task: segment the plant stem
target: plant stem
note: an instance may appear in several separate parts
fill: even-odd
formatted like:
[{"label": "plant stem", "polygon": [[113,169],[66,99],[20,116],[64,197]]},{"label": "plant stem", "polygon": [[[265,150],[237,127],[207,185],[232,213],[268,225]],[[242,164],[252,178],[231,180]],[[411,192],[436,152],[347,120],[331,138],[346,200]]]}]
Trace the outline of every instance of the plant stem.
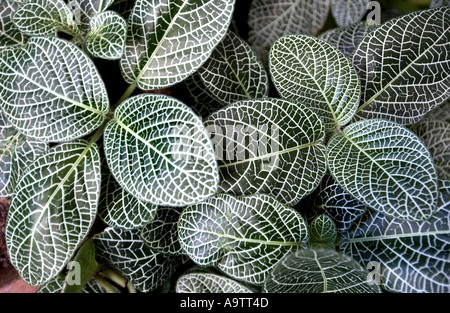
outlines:
[{"label": "plant stem", "polygon": [[120,98],[116,103],[117,104],[113,105],[110,109],[110,112],[112,112],[126,99],[133,93],[136,88],[136,83],[134,83],[129,86]]},{"label": "plant stem", "polygon": [[101,271],[101,273],[102,275],[118,285],[123,288],[127,287],[128,280],[126,279],[117,272],[110,268],[107,268]]},{"label": "plant stem", "polygon": [[89,141],[89,146],[98,141],[98,140],[102,135],[105,128],[108,122],[108,121],[106,118],[105,120],[102,124],[96,131],[92,136]]},{"label": "plant stem", "polygon": [[128,281],[127,286],[128,292],[131,293],[136,293],[136,289],[134,287],[131,283],[132,282]]},{"label": "plant stem", "polygon": [[102,287],[108,292],[106,293],[117,293],[116,289],[105,279],[100,277],[95,277],[94,280]]}]

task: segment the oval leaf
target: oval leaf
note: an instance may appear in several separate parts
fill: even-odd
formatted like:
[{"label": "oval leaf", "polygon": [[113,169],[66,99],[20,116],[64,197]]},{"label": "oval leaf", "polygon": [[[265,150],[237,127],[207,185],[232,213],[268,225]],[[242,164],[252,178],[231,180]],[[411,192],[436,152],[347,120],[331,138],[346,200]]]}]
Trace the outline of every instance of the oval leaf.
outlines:
[{"label": "oval leaf", "polygon": [[83,31],[88,31],[90,26],[90,21],[93,16],[99,13],[103,12],[115,2],[119,2],[112,0],[72,0],[67,3],[69,7],[74,13],[75,21]]},{"label": "oval leaf", "polygon": [[19,6],[19,4],[13,1],[9,0],[2,0],[0,3],[0,49],[7,47],[21,46],[25,44],[27,37],[21,33],[17,27],[14,24],[12,20],[14,14]]},{"label": "oval leaf", "polygon": [[22,49],[6,49],[0,52],[0,98],[4,115],[20,132],[29,137],[48,142],[60,142],[82,137],[90,133],[102,124],[109,109],[109,100],[104,84],[93,62],[75,46],[64,40],[55,38],[32,37]]},{"label": "oval leaf", "polygon": [[200,118],[187,106],[173,98],[162,95],[144,94],[127,99],[116,109],[114,119],[108,123],[104,135],[104,146],[109,168],[120,185],[131,194],[139,199],[163,206],[184,206],[203,200],[216,192],[219,178],[213,147]]},{"label": "oval leaf", "polygon": [[310,236],[310,246],[319,247],[317,246],[329,247],[334,248],[334,243],[337,238],[337,229],[335,224],[332,218],[328,215],[322,214],[317,217],[313,220],[309,226]]},{"label": "oval leaf", "polygon": [[176,284],[176,293],[210,293],[214,294],[221,293],[252,293],[253,291],[241,284],[229,278],[215,274],[205,273],[188,273],[190,274],[185,274],[179,277]]},{"label": "oval leaf", "polygon": [[101,182],[99,150],[97,146],[80,140],[72,143],[64,143],[49,150],[31,164],[28,171],[17,184],[16,193],[12,200],[8,215],[5,234],[8,251],[11,262],[25,281],[32,285],[42,285],[56,276],[65,266],[89,232],[97,213],[97,206]]},{"label": "oval leaf", "polygon": [[339,27],[346,27],[358,22],[362,20],[365,15],[367,11],[367,7],[371,0],[331,0],[331,11],[334,18],[336,22]]},{"label": "oval leaf", "polygon": [[234,278],[258,285],[262,284],[271,268],[286,254],[306,244],[308,237],[307,227],[301,215],[293,209],[280,203],[268,195],[258,195],[243,197],[234,197],[224,194],[213,197],[204,202],[186,208],[182,213],[178,223],[179,239],[183,249],[193,261],[200,265],[209,266],[217,266],[221,271]]},{"label": "oval leaf", "polygon": [[249,195],[259,193],[269,194],[286,204],[294,205],[318,186],[326,171],[324,139],[325,135],[322,122],[317,115],[298,103],[273,98],[267,99],[242,101],[234,103],[210,115],[204,122],[211,136],[216,149],[221,177],[219,192],[230,193],[237,195]]},{"label": "oval leaf", "polygon": [[355,198],[374,209],[392,217],[411,220],[425,220],[431,217],[436,208],[437,198],[437,174],[430,153],[419,138],[411,131],[393,122],[382,120],[368,120],[354,123],[347,127],[342,133],[338,133],[329,140],[327,162],[331,173],[336,181],[340,185]]}]

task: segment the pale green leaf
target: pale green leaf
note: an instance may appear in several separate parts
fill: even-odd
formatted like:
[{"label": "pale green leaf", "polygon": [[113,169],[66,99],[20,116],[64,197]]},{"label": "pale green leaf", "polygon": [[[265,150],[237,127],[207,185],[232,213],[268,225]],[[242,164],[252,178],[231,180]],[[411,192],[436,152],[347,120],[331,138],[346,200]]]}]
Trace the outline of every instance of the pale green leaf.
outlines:
[{"label": "pale green leaf", "polygon": [[176,284],[176,293],[210,293],[214,294],[221,293],[252,293],[253,291],[242,284],[231,279],[227,277],[215,274],[209,273],[188,273],[190,274],[185,274],[179,277]]},{"label": "pale green leaf", "polygon": [[128,83],[135,84],[141,89],[146,90],[161,89],[175,84],[182,81],[198,69],[208,58],[216,46],[223,38],[230,23],[234,7],[235,0],[201,0],[197,1],[181,0],[169,0],[164,2],[153,0],[137,0],[128,21],[128,32],[125,53],[120,63],[123,76]]},{"label": "pale green leaf", "polygon": [[431,0],[430,7],[431,8],[433,8],[443,6],[450,6],[450,1],[448,0]]},{"label": "pale green leaf", "polygon": [[415,12],[387,22],[368,34],[363,40],[353,55],[353,62],[361,79],[362,91],[361,104],[357,111],[357,119],[376,118],[383,118],[403,124],[412,124],[421,120],[425,114],[446,100],[450,97],[450,7],[441,7],[439,8]]},{"label": "pale green leaf", "polygon": [[335,251],[327,249],[320,249],[316,250],[299,250],[288,255],[279,262],[270,273],[264,285],[264,292],[275,293],[378,293],[382,291],[377,285],[369,283],[369,272],[351,257]]},{"label": "pale green leaf", "polygon": [[0,98],[3,114],[15,128],[28,137],[48,142],[60,142],[82,137],[90,133],[102,124],[109,109],[109,99],[103,81],[94,64],[80,49],[63,39],[40,37],[32,37],[22,49],[5,49],[0,51]]},{"label": "pale green leaf", "polygon": [[104,146],[109,168],[120,185],[131,194],[139,199],[161,206],[184,206],[198,202],[214,194],[217,190],[219,176],[213,147],[206,130],[200,118],[187,106],[174,98],[162,95],[150,94],[144,94],[127,99],[115,111],[114,119],[109,122],[104,132]]},{"label": "pale green leaf", "polygon": [[9,210],[5,234],[7,247],[11,262],[25,281],[32,285],[41,285],[55,277],[65,266],[87,235],[93,223],[97,213],[97,205],[100,192],[100,157],[98,147],[94,144],[89,144],[82,140],[71,143],[64,143],[54,147],[46,152],[30,165],[29,169],[17,184],[15,195],[12,200]]},{"label": "pale green leaf", "polygon": [[216,266],[223,272],[232,277],[253,284],[262,285],[272,267],[284,256],[290,252],[305,245],[308,240],[308,232],[306,224],[300,214],[293,209],[280,203],[270,196],[264,195],[258,195],[242,197],[235,197],[221,193],[203,202],[186,208],[181,214],[178,224],[179,239],[183,249],[193,261],[202,266]]},{"label": "pale green leaf", "polygon": [[331,11],[334,18],[336,22],[339,27],[346,27],[361,21],[365,15],[367,11],[367,7],[370,1],[371,0],[331,0]]},{"label": "pale green leaf", "polygon": [[297,100],[307,106],[321,117],[327,131],[334,131],[350,122],[354,115],[360,101],[361,89],[357,73],[348,58],[336,48],[325,41],[312,37],[301,35],[290,35],[277,40],[272,47],[269,58],[270,72],[275,85],[282,98]]},{"label": "pale green leaf", "polygon": [[7,47],[22,46],[27,41],[27,36],[23,35],[19,30],[14,24],[12,19],[14,14],[19,6],[19,4],[13,1],[9,0],[2,0],[0,3],[0,49]]},{"label": "pale green leaf", "polygon": [[334,244],[337,238],[337,229],[335,224],[332,218],[327,215],[323,214],[318,216],[313,220],[309,226],[310,236],[310,247],[329,247],[334,248]]},{"label": "pale green leaf", "polygon": [[231,104],[209,116],[204,122],[210,134],[216,150],[221,178],[218,192],[231,193],[237,195],[249,195],[259,193],[270,194],[282,202],[293,206],[318,186],[326,171],[324,138],[325,134],[322,123],[319,117],[300,103],[271,98],[242,101]]},{"label": "pale green leaf", "polygon": [[357,122],[345,128],[343,132],[338,133],[331,138],[328,144],[327,162],[331,173],[341,187],[355,198],[375,210],[392,217],[410,220],[425,220],[431,217],[436,208],[437,198],[437,174],[430,153],[423,143],[413,132],[402,126],[389,121],[376,119]]},{"label": "pale green leaf", "polygon": [[450,123],[450,99],[449,99],[435,108],[427,114],[424,118],[444,121]]}]

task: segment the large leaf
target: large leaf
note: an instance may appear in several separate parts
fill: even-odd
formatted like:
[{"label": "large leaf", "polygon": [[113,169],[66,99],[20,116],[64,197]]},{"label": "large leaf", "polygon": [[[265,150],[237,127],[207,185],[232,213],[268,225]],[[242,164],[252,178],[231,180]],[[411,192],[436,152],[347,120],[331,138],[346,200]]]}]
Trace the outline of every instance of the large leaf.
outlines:
[{"label": "large leaf", "polygon": [[418,122],[426,113],[450,97],[450,7],[442,7],[435,9],[416,12],[387,22],[368,34],[363,40],[353,55],[353,62],[361,79],[363,93],[361,104],[357,112],[357,118],[385,118],[403,124],[410,124]]},{"label": "large leaf", "polygon": [[224,104],[228,104],[239,100],[252,99],[267,97],[269,91],[268,80],[268,76],[264,67],[250,47],[247,43],[232,32],[228,31],[225,37],[213,52],[211,56],[198,71],[198,73],[205,86],[216,100]]},{"label": "large leaf", "polygon": [[349,256],[343,254],[332,250],[324,249],[316,250],[299,250],[288,255],[279,262],[270,273],[264,285],[264,292],[275,293],[371,293],[381,292],[380,288],[374,284],[370,284],[368,280],[369,272]]},{"label": "large leaf", "polygon": [[13,15],[19,6],[19,4],[13,1],[9,0],[2,0],[0,3],[0,49],[6,47],[20,46],[26,43],[27,37],[21,33],[12,21]]},{"label": "large leaf", "polygon": [[380,213],[369,214],[358,226],[355,230],[347,234],[342,240],[341,249],[364,264],[372,263],[379,271],[378,275],[383,288],[391,291],[408,293],[417,292],[448,293],[450,289],[450,281],[449,277],[450,265],[450,180],[441,182],[439,203],[437,213],[428,220],[423,222],[414,222],[391,219]]},{"label": "large leaf", "polygon": [[392,217],[411,220],[425,220],[431,217],[436,208],[437,198],[437,174],[430,153],[421,140],[411,131],[404,127],[389,121],[377,119],[357,122],[352,124],[331,138],[328,144],[327,162],[331,173],[336,180],[350,195],[374,209]]},{"label": "large leaf", "polygon": [[97,213],[97,205],[100,192],[100,158],[98,146],[80,140],[72,143],[64,143],[54,147],[46,152],[30,165],[29,169],[17,184],[16,191],[9,210],[5,234],[8,251],[11,262],[25,281],[32,285],[41,285],[55,277],[65,266],[88,233],[93,223]]},{"label": "large leaf", "polygon": [[293,34],[316,35],[323,26],[328,15],[329,9],[329,0],[253,0],[249,11],[248,22],[250,29],[248,39],[251,46],[263,64],[267,65],[269,51],[274,42],[280,37]]},{"label": "large leaf", "polygon": [[123,230],[112,228],[107,228],[104,232],[92,238],[97,249],[97,257],[122,273],[133,285],[136,289],[142,292],[149,292],[159,287],[173,275],[178,265],[179,261],[177,257],[167,256],[155,252],[145,245],[140,238],[138,230]]},{"label": "large leaf", "polygon": [[253,291],[245,286],[231,279],[224,276],[219,275],[210,273],[190,273],[182,275],[178,279],[176,285],[176,293],[210,293],[214,294],[221,293],[252,293]]},{"label": "large leaf", "polygon": [[31,163],[48,148],[48,144],[30,139],[17,132],[9,123],[0,112],[0,197],[9,197],[13,195],[17,181],[23,174]]},{"label": "large leaf", "polygon": [[278,202],[272,197],[265,195],[258,195],[242,197],[234,197],[224,194],[213,197],[204,202],[188,207],[182,212],[178,223],[179,239],[184,250],[194,262],[200,265],[209,266],[216,266],[231,277],[261,286],[272,267],[286,254],[305,245],[308,240],[308,232],[306,224],[300,214],[293,209]]},{"label": "large leaf", "polygon": [[22,49],[7,49],[0,51],[0,99],[4,115],[20,132],[29,137],[44,141],[66,141],[87,135],[102,124],[109,109],[109,100],[104,84],[93,62],[78,48],[65,40],[56,38],[32,37]]},{"label": "large leaf", "polygon": [[202,200],[216,192],[219,178],[213,147],[200,118],[187,106],[175,99],[164,95],[144,94],[127,99],[115,111],[114,119],[109,122],[104,132],[104,146],[109,168],[116,179],[123,188],[139,199],[163,206],[185,206]]},{"label": "large leaf", "polygon": [[129,17],[128,26],[128,33],[125,54],[120,63],[123,76],[128,83],[137,85],[140,89],[147,90],[159,89],[173,85],[185,79],[199,68],[208,58],[217,44],[221,41],[225,34],[231,19],[235,0],[201,0],[197,1],[185,0],[169,0],[164,2],[153,0],[137,0],[132,12]]},{"label": "large leaf", "polygon": [[318,186],[326,171],[324,138],[325,134],[322,123],[318,116],[301,104],[280,99],[269,98],[265,99],[242,101],[234,103],[212,114],[205,120],[205,124],[212,137],[219,161],[219,168],[221,176],[219,192],[232,193],[236,195],[249,195],[259,193],[270,194],[286,204],[294,205]]},{"label": "large leaf", "polygon": [[339,27],[346,27],[358,22],[362,20],[365,15],[367,11],[367,6],[371,0],[331,0],[331,11],[336,22]]},{"label": "large leaf", "polygon": [[326,131],[334,131],[350,122],[354,115],[360,101],[361,89],[357,73],[348,58],[336,48],[328,43],[316,38],[302,35],[290,35],[277,40],[272,47],[269,58],[270,71],[275,85],[282,98],[296,100],[308,106],[322,118]]}]

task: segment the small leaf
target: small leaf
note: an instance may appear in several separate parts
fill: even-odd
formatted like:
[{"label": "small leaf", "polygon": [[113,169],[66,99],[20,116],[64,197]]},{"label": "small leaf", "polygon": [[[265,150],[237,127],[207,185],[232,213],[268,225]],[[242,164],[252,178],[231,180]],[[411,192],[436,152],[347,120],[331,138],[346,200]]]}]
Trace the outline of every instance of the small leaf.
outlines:
[{"label": "small leaf", "polygon": [[270,273],[264,287],[264,292],[273,293],[380,293],[381,289],[378,286],[369,284],[368,279],[369,272],[349,256],[343,254],[329,249],[319,249],[317,250],[299,250],[284,257],[274,268]]},{"label": "small leaf", "polygon": [[389,21],[368,34],[363,40],[353,55],[353,62],[360,77],[363,92],[360,106],[357,111],[357,119],[382,118],[403,124],[412,124],[420,121],[425,114],[446,100],[450,97],[450,44],[450,7],[442,7],[436,9],[419,11]]},{"label": "small leaf", "polygon": [[105,12],[99,13],[93,16],[90,22],[90,30],[87,36],[86,42],[86,46],[89,52],[95,57],[110,60],[120,59],[124,53],[126,36],[126,29],[127,25],[126,22],[119,14],[112,11],[107,11]]},{"label": "small leaf", "polygon": [[186,1],[172,0],[163,2],[150,0],[136,0],[133,10],[129,17],[128,26],[128,31],[125,54],[120,63],[124,78],[128,83],[137,85],[140,89],[147,90],[161,89],[175,84],[182,81],[198,69],[208,58],[216,46],[222,39],[225,34],[231,19],[235,0],[224,0],[220,1],[212,0]]},{"label": "small leaf", "polygon": [[247,43],[232,32],[228,31],[224,39],[218,45],[213,52],[211,56],[198,71],[198,73],[205,86],[217,101],[225,105],[240,100],[253,99],[267,97],[269,91],[268,80],[268,76],[262,64],[258,59]]},{"label": "small leaf", "polygon": [[28,36],[23,35],[19,30],[14,24],[12,19],[14,14],[19,6],[19,4],[13,1],[9,0],[2,0],[0,3],[0,49],[7,47],[21,46],[25,44]]},{"label": "small leaf", "polygon": [[173,275],[179,263],[177,257],[167,256],[155,252],[145,245],[141,239],[137,230],[123,230],[112,228],[107,228],[104,232],[92,238],[97,249],[97,257],[122,273],[133,285],[136,289],[142,292],[149,292],[159,287]]},{"label": "small leaf", "polygon": [[16,268],[23,279],[30,285],[41,285],[51,280],[64,268],[88,233],[96,217],[98,198],[100,191],[100,157],[98,147],[94,144],[89,144],[82,140],[71,143],[63,143],[47,151],[30,165],[29,169],[17,184],[16,192],[9,209],[5,234],[8,251],[11,262]]},{"label": "small leaf", "polygon": [[[74,13],[76,21],[81,29],[86,32],[89,31],[90,21],[93,16],[106,10],[116,1],[112,0],[71,0],[68,4]],[[128,2],[133,2],[132,0]]]},{"label": "small leaf", "polygon": [[138,199],[162,206],[185,206],[203,200],[216,192],[219,179],[216,160],[211,142],[200,118],[187,106],[175,99],[164,95],[144,94],[127,99],[115,111],[114,119],[109,122],[104,133],[104,146],[109,168],[116,179],[123,188]]},{"label": "small leaf", "polygon": [[294,205],[318,186],[326,171],[324,138],[325,134],[322,123],[318,116],[304,106],[299,103],[279,99],[267,98],[268,99],[241,101],[236,102],[210,115],[204,122],[210,134],[216,150],[221,178],[218,192],[229,193],[237,195],[249,195],[259,193],[269,194],[286,204]]},{"label": "small leaf", "polygon": [[356,112],[360,99],[361,89],[357,73],[347,57],[336,48],[329,44],[317,38],[300,35],[291,35],[278,39],[272,47],[269,58],[270,70],[274,84],[282,98],[296,100],[306,105],[321,117],[327,131],[334,131],[350,122]]},{"label": "small leaf", "polygon": [[233,197],[224,193],[210,198],[206,201],[186,208],[182,213],[178,223],[179,239],[184,250],[195,263],[204,266],[215,266],[231,277],[261,286],[272,267],[286,254],[305,245],[308,240],[308,234],[307,227],[301,215],[291,208],[280,203],[270,196],[264,195],[258,195],[242,197]]},{"label": "small leaf", "polygon": [[337,183],[355,198],[375,210],[392,217],[411,220],[425,220],[431,217],[436,208],[437,198],[437,180],[436,171],[430,153],[419,138],[411,131],[395,123],[384,120],[367,120],[354,123],[332,137],[328,144],[328,149],[327,161],[330,171]]},{"label": "small leaf", "polygon": [[323,214],[314,219],[309,226],[310,234],[310,247],[327,247],[334,248],[334,243],[337,238],[337,231],[336,226],[332,218],[327,215]]},{"label": "small leaf", "polygon": [[178,278],[176,286],[176,293],[210,293],[214,294],[221,293],[252,293],[253,291],[245,286],[229,278],[215,274],[207,273],[190,273],[182,275]]},{"label": "small leaf", "polygon": [[367,11],[367,6],[371,0],[331,0],[331,11],[336,22],[339,27],[346,27],[358,22],[360,22],[365,15]]},{"label": "small leaf", "polygon": [[102,124],[109,109],[109,100],[104,84],[93,62],[75,46],[63,39],[40,37],[32,37],[22,49],[10,49],[0,50],[0,99],[3,113],[13,126],[26,136],[42,141],[55,142],[67,141],[85,136],[97,128]]}]

